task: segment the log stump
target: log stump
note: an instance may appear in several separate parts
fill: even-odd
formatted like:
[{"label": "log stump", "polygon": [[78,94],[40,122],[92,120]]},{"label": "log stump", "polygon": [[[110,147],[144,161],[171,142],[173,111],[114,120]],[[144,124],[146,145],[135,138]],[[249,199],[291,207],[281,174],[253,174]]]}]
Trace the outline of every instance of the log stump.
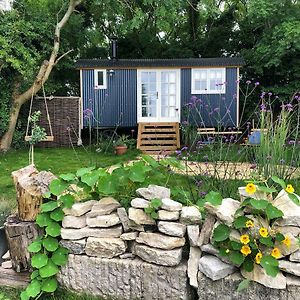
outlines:
[{"label": "log stump", "polygon": [[27,248],[32,242],[35,239],[42,234],[42,230],[33,222],[23,222],[19,220],[16,216],[9,216],[4,226],[7,239],[13,268],[16,272],[27,271],[31,270],[31,255],[27,249]]},{"label": "log stump", "polygon": [[40,210],[40,206],[43,198],[43,194],[49,191],[49,185],[52,180],[56,178],[51,172],[41,171],[43,172],[38,172],[34,165],[30,165],[26,167],[16,171],[12,172],[12,175],[16,190],[17,194],[18,210],[18,216],[21,221],[35,221],[36,217]]}]

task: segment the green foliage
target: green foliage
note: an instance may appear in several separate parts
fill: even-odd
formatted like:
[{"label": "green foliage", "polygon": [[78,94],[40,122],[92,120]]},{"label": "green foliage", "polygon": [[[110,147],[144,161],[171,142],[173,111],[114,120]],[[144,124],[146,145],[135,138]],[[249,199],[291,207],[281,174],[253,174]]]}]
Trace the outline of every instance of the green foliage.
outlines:
[{"label": "green foliage", "polygon": [[161,199],[152,199],[150,202],[148,207],[144,208],[145,213],[151,217],[152,219],[156,220],[158,217],[157,211],[158,211],[162,204],[162,203]]},{"label": "green foliage", "polygon": [[279,271],[278,263],[277,259],[276,259],[270,255],[266,255],[262,257],[261,262],[262,267],[266,270],[267,275],[271,276],[272,277],[276,277]]},{"label": "green foliage", "polygon": [[245,279],[241,281],[238,286],[237,291],[238,292],[240,292],[248,288],[250,284],[251,281],[249,279]]},{"label": "green foliage", "polygon": [[219,224],[214,230],[213,235],[213,240],[217,242],[221,242],[227,240],[229,237],[230,233],[230,229],[227,225],[223,224]]}]

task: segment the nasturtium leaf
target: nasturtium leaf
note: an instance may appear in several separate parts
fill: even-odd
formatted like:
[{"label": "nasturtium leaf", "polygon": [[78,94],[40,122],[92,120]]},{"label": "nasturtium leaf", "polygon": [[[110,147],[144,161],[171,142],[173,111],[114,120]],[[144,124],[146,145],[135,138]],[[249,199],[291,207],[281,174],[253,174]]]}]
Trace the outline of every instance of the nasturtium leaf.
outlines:
[{"label": "nasturtium leaf", "polygon": [[250,203],[255,209],[262,210],[266,209],[266,208],[270,202],[266,201],[268,200],[262,200],[252,199],[251,198]]},{"label": "nasturtium leaf", "polygon": [[250,205],[250,200],[253,198],[247,198],[244,200],[243,201],[240,206],[243,207],[245,207]]},{"label": "nasturtium leaf", "polygon": [[275,258],[270,255],[264,255],[262,258],[260,263],[261,265],[265,270],[267,274],[268,275],[275,278],[279,271],[278,262]]},{"label": "nasturtium leaf", "polygon": [[68,174],[61,174],[59,177],[65,181],[72,181],[76,179],[76,176],[75,175],[71,173],[66,173]]},{"label": "nasturtium leaf", "polygon": [[272,193],[278,191],[274,188],[272,188],[264,186],[256,185],[256,188],[260,191],[267,193]]},{"label": "nasturtium leaf", "polygon": [[53,253],[51,258],[54,263],[59,266],[62,266],[66,264],[68,259],[68,250],[66,248],[60,247]]},{"label": "nasturtium leaf", "polygon": [[207,202],[208,202],[215,206],[221,205],[222,203],[223,198],[222,197],[220,193],[219,192],[211,191],[207,194],[206,195],[204,199],[206,203]]},{"label": "nasturtium leaf", "polygon": [[251,260],[250,256],[247,256],[244,261],[242,265],[242,267],[245,271],[250,272],[252,272],[254,268],[254,263],[252,259]]},{"label": "nasturtium leaf", "polygon": [[269,247],[273,247],[274,245],[274,244],[271,237],[270,236],[268,237],[260,237],[259,241],[261,241],[259,242]]},{"label": "nasturtium leaf", "polygon": [[284,180],[281,179],[276,176],[272,176],[271,178],[274,182],[278,184],[284,189],[286,188],[286,182],[285,184]]},{"label": "nasturtium leaf", "polygon": [[59,201],[62,202],[64,207],[67,208],[71,208],[75,201],[75,199],[73,195],[69,194],[65,194],[59,197]]},{"label": "nasturtium leaf", "polygon": [[39,272],[40,271],[36,270],[32,272],[30,277],[31,279],[32,280],[38,277],[39,276]]},{"label": "nasturtium leaf", "polygon": [[234,220],[233,224],[236,229],[239,229],[246,228],[246,223],[249,219],[250,221],[250,219],[244,216],[240,216],[238,217]]},{"label": "nasturtium leaf", "polygon": [[232,251],[234,250],[230,251],[229,256],[230,261],[234,264],[239,266],[244,262],[245,258],[245,256],[244,256],[238,251]]},{"label": "nasturtium leaf", "polygon": [[229,238],[230,233],[230,229],[227,225],[223,224],[219,224],[214,230],[213,235],[213,239],[218,242],[223,241],[224,241]]},{"label": "nasturtium leaf", "polygon": [[118,178],[115,176],[108,174],[104,177],[100,177],[99,181],[98,182],[98,191],[102,194],[106,195],[110,195],[116,193],[118,190]]},{"label": "nasturtium leaf", "polygon": [[144,182],[146,178],[146,174],[149,169],[150,168],[143,163],[141,162],[137,162],[139,163],[135,163],[131,168],[129,174],[129,179],[134,182],[140,182],[140,183]]},{"label": "nasturtium leaf", "polygon": [[58,283],[56,279],[54,278],[48,278],[42,281],[41,290],[45,292],[50,293],[54,292],[57,288],[58,287]]},{"label": "nasturtium leaf", "polygon": [[59,272],[59,270],[56,264],[51,261],[53,260],[49,259],[47,265],[39,269],[40,276],[43,278],[51,277]]},{"label": "nasturtium leaf", "polygon": [[58,249],[59,245],[58,240],[54,238],[49,236],[47,238],[43,239],[43,242],[42,243],[46,250],[50,252],[53,252]]},{"label": "nasturtium leaf", "polygon": [[30,300],[30,296],[28,294],[26,290],[22,292],[21,291],[20,298],[22,300]]},{"label": "nasturtium leaf", "polygon": [[93,187],[97,182],[100,176],[100,174],[98,170],[93,170],[93,171],[86,173],[81,177],[81,181],[87,184],[88,186]]},{"label": "nasturtium leaf", "polygon": [[35,279],[33,280],[32,280],[30,284],[27,286],[26,291],[27,295],[30,297],[35,298],[41,291],[41,285],[40,281],[39,281]]},{"label": "nasturtium leaf", "polygon": [[281,241],[285,240],[285,236],[284,235],[280,233],[276,233],[276,240],[280,242],[283,242]]},{"label": "nasturtium leaf", "polygon": [[300,201],[298,196],[294,194],[290,193],[288,193],[289,198],[297,205],[300,206]]},{"label": "nasturtium leaf", "polygon": [[144,208],[145,213],[147,214],[151,214],[152,210],[152,208],[151,207],[148,207]]},{"label": "nasturtium leaf", "polygon": [[35,241],[37,242],[32,242],[28,247],[28,249],[27,247],[28,251],[32,253],[36,253],[40,251],[41,249],[42,244],[41,241]]},{"label": "nasturtium leaf", "polygon": [[148,155],[141,155],[142,159],[152,167],[155,168],[159,166],[159,164],[155,159]]},{"label": "nasturtium leaf", "polygon": [[237,291],[238,292],[239,292],[248,288],[250,283],[250,280],[249,279],[245,279],[241,281],[238,286]]},{"label": "nasturtium leaf", "polygon": [[53,237],[57,237],[58,236],[61,234],[61,226],[57,223],[55,222],[51,222],[46,228],[46,230],[45,228],[47,234]]},{"label": "nasturtium leaf", "polygon": [[48,258],[46,254],[42,253],[38,253],[34,255],[33,255],[31,259],[31,263],[32,267],[39,269],[42,267],[44,267],[48,262]]},{"label": "nasturtium leaf", "polygon": [[162,203],[161,199],[152,199],[151,202],[151,206],[155,209],[157,209],[161,207]]},{"label": "nasturtium leaf", "polygon": [[50,192],[55,195],[58,196],[64,192],[67,188],[69,185],[69,183],[61,179],[55,179],[50,183],[49,188]]},{"label": "nasturtium leaf", "polygon": [[279,218],[283,216],[283,212],[274,206],[270,203],[269,203],[265,210],[266,214],[268,219],[271,220],[277,218]]},{"label": "nasturtium leaf", "polygon": [[80,177],[87,173],[88,173],[95,169],[95,167],[89,167],[87,168],[82,168],[78,170],[77,169],[76,176],[79,177]]},{"label": "nasturtium leaf", "polygon": [[224,257],[228,256],[228,253],[225,251],[228,249],[224,248],[219,248],[219,254]]},{"label": "nasturtium leaf", "polygon": [[50,219],[50,214],[48,213],[41,213],[37,216],[36,220],[36,224],[40,227],[43,227],[48,226],[51,221],[52,223],[51,217]]},{"label": "nasturtium leaf", "polygon": [[63,211],[60,207],[51,212],[50,217],[52,219],[56,221],[57,222],[62,221],[64,217],[64,215],[65,215]]},{"label": "nasturtium leaf", "polygon": [[154,211],[152,211],[150,215],[153,220],[154,218],[154,220],[158,219],[158,213]]},{"label": "nasturtium leaf", "polygon": [[50,201],[46,203],[43,203],[41,206],[41,212],[49,212],[55,210],[58,206],[58,202],[56,201]]},{"label": "nasturtium leaf", "polygon": [[233,250],[240,250],[242,248],[242,244],[238,242],[234,241],[230,241],[231,246]]},{"label": "nasturtium leaf", "polygon": [[48,199],[51,197],[51,193],[49,191],[43,194],[43,198]]}]

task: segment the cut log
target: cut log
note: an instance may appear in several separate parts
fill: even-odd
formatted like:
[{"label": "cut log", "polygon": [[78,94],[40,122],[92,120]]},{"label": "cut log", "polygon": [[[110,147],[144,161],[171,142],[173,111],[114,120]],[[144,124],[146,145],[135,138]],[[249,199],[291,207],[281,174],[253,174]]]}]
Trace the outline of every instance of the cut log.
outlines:
[{"label": "cut log", "polygon": [[16,216],[9,216],[5,224],[4,225],[7,239],[13,268],[16,272],[27,271],[31,270],[31,262],[30,264],[31,255],[27,249],[27,248],[32,242],[35,239],[43,233],[34,222],[25,222],[19,221]]},{"label": "cut log", "polygon": [[36,217],[40,210],[40,206],[42,202],[43,194],[49,191],[49,185],[52,180],[56,177],[50,172],[43,171],[39,173],[33,164],[26,167],[16,171],[12,172],[12,175],[16,190],[17,194],[18,210],[18,215],[20,220],[25,221],[35,221]]}]

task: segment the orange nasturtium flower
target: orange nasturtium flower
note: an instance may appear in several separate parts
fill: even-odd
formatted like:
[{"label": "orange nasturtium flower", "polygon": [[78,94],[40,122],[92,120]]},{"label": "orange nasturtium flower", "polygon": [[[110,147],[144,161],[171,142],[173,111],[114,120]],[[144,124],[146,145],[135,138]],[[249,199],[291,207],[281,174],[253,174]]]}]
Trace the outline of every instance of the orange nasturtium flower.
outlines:
[{"label": "orange nasturtium flower", "polygon": [[252,183],[248,183],[246,186],[245,191],[249,194],[254,194],[256,191],[256,186]]},{"label": "orange nasturtium flower", "polygon": [[262,253],[260,252],[259,251],[256,255],[255,260],[257,264],[261,264],[260,263],[262,257]]},{"label": "orange nasturtium flower", "polygon": [[288,184],[285,190],[286,190],[286,192],[290,193],[294,193],[295,190],[294,189],[292,185],[290,184]]},{"label": "orange nasturtium flower", "polygon": [[247,228],[251,228],[254,227],[254,224],[252,220],[250,220],[246,221],[246,224],[245,224]]},{"label": "orange nasturtium flower", "polygon": [[247,256],[247,255],[251,254],[251,249],[248,245],[244,245],[244,247],[243,245],[240,251],[243,255]]},{"label": "orange nasturtium flower", "polygon": [[267,237],[268,235],[268,230],[266,228],[262,227],[259,229],[259,234],[263,237]]},{"label": "orange nasturtium flower", "polygon": [[288,247],[289,249],[291,245],[291,241],[289,237],[285,236],[285,239],[281,242]]},{"label": "orange nasturtium flower", "polygon": [[245,245],[249,243],[250,241],[250,240],[249,236],[246,234],[242,235],[240,238],[240,242]]},{"label": "orange nasturtium flower", "polygon": [[280,250],[279,249],[275,247],[272,251],[271,253],[271,257],[272,256],[277,259],[280,258],[281,254]]}]

